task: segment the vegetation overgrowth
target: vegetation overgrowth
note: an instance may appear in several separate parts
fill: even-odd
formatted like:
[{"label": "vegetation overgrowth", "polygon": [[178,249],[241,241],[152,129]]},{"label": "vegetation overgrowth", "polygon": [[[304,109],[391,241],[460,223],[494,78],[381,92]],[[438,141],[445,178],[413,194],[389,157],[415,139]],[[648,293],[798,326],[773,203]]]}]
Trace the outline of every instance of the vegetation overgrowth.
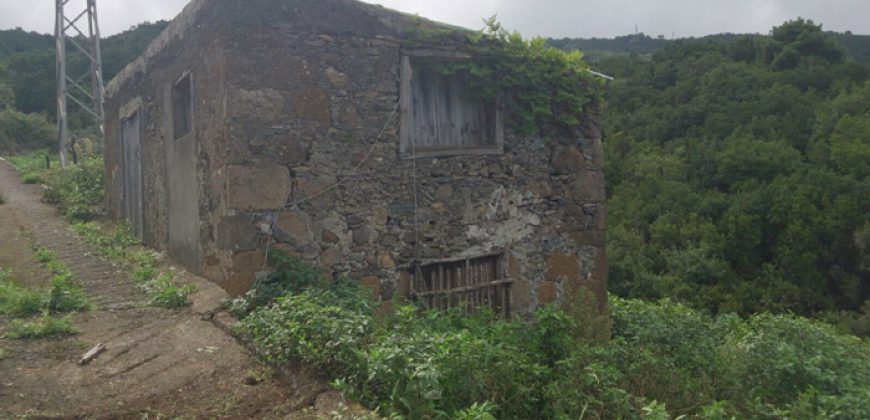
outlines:
[{"label": "vegetation overgrowth", "polygon": [[39,317],[25,320],[21,319],[13,319],[7,326],[5,330],[4,337],[10,339],[34,339],[52,337],[56,337],[74,334],[76,331],[69,317],[58,318],[50,316],[46,311]]},{"label": "vegetation overgrowth", "polygon": [[53,314],[59,313],[91,310],[91,306],[83,290],[74,283],[73,275],[63,263],[59,261],[54,253],[41,249],[37,252],[39,262],[43,263],[51,273],[50,286],[42,290],[32,290],[21,286],[14,282],[10,270],[0,269],[0,315],[6,315],[14,317],[27,317],[46,312]]},{"label": "vegetation overgrowth", "polygon": [[33,290],[20,286],[14,281],[10,270],[0,268],[0,315],[10,317],[9,321],[4,327],[3,337],[13,339],[30,339],[65,335],[75,333],[70,317],[56,318],[56,314],[63,313],[89,311],[91,306],[84,291],[74,283],[73,275],[61,261],[57,259],[57,254],[46,249],[37,247],[35,251],[35,259],[49,270],[52,276],[49,287],[41,290]]},{"label": "vegetation overgrowth", "polygon": [[[426,64],[442,74],[460,74],[469,87],[469,92],[488,103],[497,105],[505,115],[505,120],[516,132],[547,137],[570,135],[579,127],[581,115],[597,107],[602,91],[603,81],[592,74],[579,51],[568,52],[547,46],[544,38],[525,39],[519,33],[507,31],[492,17],[486,21],[486,29],[468,34],[469,47],[477,59],[471,60],[441,60]],[[421,34],[415,34],[416,38],[427,39],[425,31]]]},{"label": "vegetation overgrowth", "polygon": [[132,274],[133,278],[147,295],[150,305],[171,309],[183,307],[190,304],[188,297],[196,288],[192,285],[181,285],[174,274],[170,272],[160,272],[157,253],[142,246],[139,240],[134,236],[126,225],[120,225],[107,232],[97,222],[76,223],[72,227],[75,232],[87,242],[96,247],[101,254],[124,265]]},{"label": "vegetation overgrowth", "polygon": [[843,51],[815,23],[798,19],[773,29],[769,37],[749,36],[730,42],[673,42],[650,59],[635,56],[615,57],[598,62],[597,69],[617,77],[607,90],[604,114],[608,218],[609,285],[611,292],[624,297],[654,300],[667,297],[712,314],[733,312],[746,316],[760,312],[793,313],[825,319],[856,333],[867,334],[870,317],[870,125],[870,66],[846,60]]},{"label": "vegetation overgrowth", "polygon": [[742,319],[735,315],[710,316],[669,300],[650,302],[610,297],[611,339],[600,339],[601,323],[584,305],[561,309],[550,306],[535,311],[532,321],[501,319],[482,309],[469,317],[461,310],[441,312],[427,311],[398,303],[384,316],[375,316],[370,291],[344,279],[329,284],[301,260],[285,256],[283,266],[246,296],[228,304],[241,319],[235,330],[251,341],[264,361],[276,365],[299,363],[313,368],[333,379],[335,387],[384,416],[470,418],[546,418],[666,418],[683,415],[701,418],[867,418],[870,411],[870,346],[854,336],[840,334],[826,324],[790,315],[758,314]]},{"label": "vegetation overgrowth", "polygon": [[[79,164],[62,169],[57,168],[57,155],[51,153],[47,150],[37,150],[9,157],[8,161],[16,168],[22,178],[22,182],[31,184],[36,183],[44,185],[43,196],[43,201],[57,206],[68,220],[74,223],[94,220],[102,216],[103,212],[104,188],[104,169],[102,157],[94,154],[89,150],[82,150],[80,154],[81,158]],[[49,165],[54,165],[52,170]]]}]

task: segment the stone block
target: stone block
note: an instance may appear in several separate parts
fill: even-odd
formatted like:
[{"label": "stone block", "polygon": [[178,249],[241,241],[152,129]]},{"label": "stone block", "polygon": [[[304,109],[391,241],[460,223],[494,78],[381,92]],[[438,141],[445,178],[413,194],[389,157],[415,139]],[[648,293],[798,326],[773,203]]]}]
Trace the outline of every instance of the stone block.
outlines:
[{"label": "stone block", "polygon": [[405,299],[409,298],[410,294],[410,275],[407,271],[403,271],[400,275],[396,287],[396,293],[399,298]]},{"label": "stone block", "polygon": [[330,66],[324,72],[327,79],[329,80],[330,84],[337,89],[342,90],[346,88],[348,82],[348,78],[347,74],[341,72]]},{"label": "stone block", "polygon": [[572,281],[578,278],[579,272],[578,261],[576,256],[572,255],[555,254],[548,257],[545,278],[550,281],[558,281],[563,280]]},{"label": "stone block", "polygon": [[583,203],[591,203],[604,201],[606,196],[605,192],[603,171],[595,170],[583,170],[573,174],[566,192],[566,196],[572,198],[578,202]]},{"label": "stone block", "polygon": [[291,97],[291,102],[293,111],[297,117],[304,119],[329,123],[331,122],[331,106],[329,97],[324,90],[316,87],[307,87],[294,92]]},{"label": "stone block", "polygon": [[544,305],[552,303],[556,301],[557,297],[557,292],[556,283],[549,281],[544,281],[539,285],[538,292],[538,301],[540,305]]},{"label": "stone block", "polygon": [[551,168],[554,174],[572,174],[583,170],[587,165],[586,159],[583,154],[574,146],[564,146],[560,145],[554,148],[551,163]]},{"label": "stone block", "polygon": [[229,117],[251,122],[262,121],[268,122],[273,121],[285,112],[286,100],[282,92],[272,89],[265,89],[250,90],[242,89],[230,89],[227,102],[228,109],[227,112]]},{"label": "stone block", "polygon": [[322,242],[329,244],[334,244],[339,242],[339,237],[329,229],[323,229],[321,234],[321,238]]},{"label": "stone block", "polygon": [[606,232],[602,230],[589,230],[587,231],[581,231],[571,232],[569,236],[574,244],[579,247],[584,246],[604,247],[606,243]]},{"label": "stone block", "polygon": [[299,211],[286,211],[280,213],[275,223],[275,227],[278,231],[279,239],[289,243],[297,247],[303,247],[309,245],[313,240],[313,234],[310,225],[310,218],[307,213]]},{"label": "stone block", "polygon": [[516,310],[528,307],[531,303],[531,298],[532,294],[531,290],[531,286],[528,281],[519,279],[513,279],[515,280],[511,288],[511,295],[512,299],[511,306]]},{"label": "stone block", "polygon": [[238,214],[221,218],[218,225],[217,234],[217,238],[218,248],[223,250],[242,251],[250,251],[259,248],[261,244],[260,235],[256,225],[256,221],[254,217],[248,214]]},{"label": "stone block", "polygon": [[249,290],[255,279],[256,273],[262,269],[265,259],[265,253],[261,250],[236,253],[232,255],[232,266],[229,270],[229,276],[221,285],[224,290],[231,296],[239,296]]},{"label": "stone block", "polygon": [[228,166],[225,173],[226,185],[226,199],[228,208],[238,210],[276,210],[284,207],[290,192],[290,183],[289,172],[286,167],[278,165],[266,165],[262,164],[255,166]]},{"label": "stone block", "polygon": [[353,229],[352,234],[353,244],[359,246],[368,244],[372,236],[371,229],[365,226],[363,226]]},{"label": "stone block", "polygon": [[379,265],[382,268],[391,269],[396,267],[396,264],[389,252],[381,252],[378,257]]},{"label": "stone block", "polygon": [[330,273],[333,271],[333,267],[340,261],[342,256],[340,251],[336,248],[327,248],[320,253],[319,258],[320,265],[325,271]]}]

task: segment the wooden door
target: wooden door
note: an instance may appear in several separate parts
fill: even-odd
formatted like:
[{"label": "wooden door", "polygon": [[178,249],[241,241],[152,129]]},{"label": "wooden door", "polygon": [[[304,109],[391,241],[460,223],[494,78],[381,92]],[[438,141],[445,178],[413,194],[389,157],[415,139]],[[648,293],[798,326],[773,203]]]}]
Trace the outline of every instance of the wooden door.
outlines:
[{"label": "wooden door", "polygon": [[123,214],[131,229],[138,238],[142,239],[144,227],[143,212],[143,189],[141,125],[141,113],[137,111],[121,122],[122,177],[123,185]]}]

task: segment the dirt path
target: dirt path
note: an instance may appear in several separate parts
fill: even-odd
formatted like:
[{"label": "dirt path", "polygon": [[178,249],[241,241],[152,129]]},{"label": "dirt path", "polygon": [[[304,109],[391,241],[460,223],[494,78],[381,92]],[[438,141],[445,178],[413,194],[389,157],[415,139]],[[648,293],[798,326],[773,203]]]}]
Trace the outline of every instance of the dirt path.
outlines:
[{"label": "dirt path", "polygon": [[[87,313],[72,315],[78,334],[67,338],[24,341],[0,339],[0,395],[0,418],[33,417],[92,418],[159,418],[163,416],[197,418],[298,418],[299,409],[311,403],[324,388],[322,383],[303,382],[290,385],[268,377],[253,386],[251,378],[261,377],[263,370],[238,343],[212,322],[203,320],[202,314],[215,308],[223,294],[218,287],[188,274],[184,277],[197,285],[193,307],[177,311],[146,307],[144,296],[122,269],[95,255],[93,249],[74,235],[55,209],[39,201],[40,187],[21,184],[16,173],[5,161],[0,161],[0,191],[8,201],[0,207],[0,267],[12,268],[15,280],[29,287],[45,285],[49,276],[35,261],[32,250],[34,243],[54,251],[75,275],[77,283],[85,289],[96,309]],[[99,342],[109,349],[89,365],[79,366],[77,362],[81,355]],[[8,321],[0,318],[0,329]]]}]

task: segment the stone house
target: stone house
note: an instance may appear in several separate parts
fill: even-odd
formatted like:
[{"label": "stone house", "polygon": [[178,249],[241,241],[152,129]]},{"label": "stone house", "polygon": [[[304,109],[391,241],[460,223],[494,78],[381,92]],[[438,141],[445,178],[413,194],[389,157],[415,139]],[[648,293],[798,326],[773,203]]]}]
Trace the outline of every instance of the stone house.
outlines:
[{"label": "stone house", "polygon": [[[321,266],[327,276],[349,276],[371,287],[384,302],[396,296],[416,298],[433,307],[451,306],[462,300],[475,300],[506,312],[526,312],[542,304],[567,299],[581,286],[606,305],[605,205],[600,122],[594,114],[580,115],[584,126],[573,136],[548,140],[514,134],[496,106],[474,98],[461,75],[443,75],[426,64],[447,60],[472,60],[466,31],[352,0],[193,0],[146,51],[108,84],[105,109],[107,203],[112,219],[126,220],[146,245],[166,251],[189,271],[208,277],[233,295],[246,291],[264,266],[267,245]],[[409,42],[415,33],[438,30],[437,42]]]}]

